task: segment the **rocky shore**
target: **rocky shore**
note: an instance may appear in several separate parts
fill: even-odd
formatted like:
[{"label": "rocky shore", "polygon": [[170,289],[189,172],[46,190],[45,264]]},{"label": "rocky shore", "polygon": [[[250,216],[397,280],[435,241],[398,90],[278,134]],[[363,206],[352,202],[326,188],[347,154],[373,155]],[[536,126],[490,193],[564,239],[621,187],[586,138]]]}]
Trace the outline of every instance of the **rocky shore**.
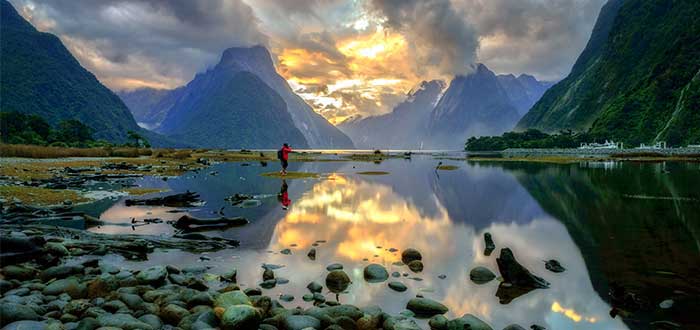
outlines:
[{"label": "rocky shore", "polygon": [[[220,274],[208,274],[205,267],[179,268],[173,265],[159,265],[140,270],[125,269],[102,262],[99,255],[106,253],[121,253],[130,259],[146,255],[155,248],[175,248],[192,251],[209,251],[231,247],[224,242],[177,237],[166,238],[126,235],[100,235],[77,230],[35,225],[3,225],[0,229],[3,263],[0,282],[0,323],[4,329],[126,329],[214,329],[235,330],[239,329],[284,330],[318,329],[339,330],[357,329],[414,330],[423,329],[415,319],[426,319],[430,330],[464,329],[481,330],[493,329],[471,313],[451,320],[444,316],[449,308],[441,303],[418,295],[407,302],[406,309],[397,315],[390,315],[377,306],[356,306],[341,304],[337,296],[352,284],[341,266],[328,268],[325,285],[315,282],[307,284],[308,293],[301,298],[314,306],[307,308],[284,308],[279,301],[293,301],[293,296],[272,297],[264,295],[264,288],[274,287],[276,280],[273,265],[262,265],[260,284],[238,287],[235,267]],[[509,276],[533,276],[516,263],[509,250],[503,249],[499,262],[517,271],[500,270]],[[369,264],[363,272],[367,282],[385,282],[390,275],[380,264]],[[422,270],[421,253],[413,249],[405,249],[401,259],[413,272]],[[406,289],[397,282],[389,282],[388,287],[399,292]],[[516,324],[505,328],[511,330],[524,329]],[[508,279],[515,284],[523,279]]]}]

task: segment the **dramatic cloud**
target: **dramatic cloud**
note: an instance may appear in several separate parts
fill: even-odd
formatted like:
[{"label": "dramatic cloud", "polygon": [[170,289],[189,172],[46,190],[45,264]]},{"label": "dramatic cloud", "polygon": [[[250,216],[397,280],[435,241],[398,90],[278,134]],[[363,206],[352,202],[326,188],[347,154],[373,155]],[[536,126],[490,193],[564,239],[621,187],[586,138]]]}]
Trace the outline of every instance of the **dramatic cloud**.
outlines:
[{"label": "dramatic cloud", "polygon": [[267,44],[267,38],[259,29],[259,23],[249,6],[238,0],[211,0],[205,1],[169,0],[11,0],[14,6],[39,29],[57,34],[84,66],[97,75],[99,79],[109,86],[116,89],[144,86],[171,88],[186,83],[197,72],[214,63],[224,49],[234,46],[248,46],[258,44]]},{"label": "dramatic cloud", "polygon": [[222,51],[229,47],[262,44],[270,48],[278,70],[298,93],[320,113],[333,122],[339,122],[350,116],[380,114],[388,111],[405,97],[405,93],[423,80],[450,79],[455,75],[467,73],[472,63],[481,62],[497,73],[530,73],[543,80],[558,80],[566,75],[588,39],[597,15],[605,0],[228,0],[10,0],[20,13],[40,30],[57,34],[82,64],[113,90],[144,87],[172,88],[186,83],[197,73],[216,63]]}]

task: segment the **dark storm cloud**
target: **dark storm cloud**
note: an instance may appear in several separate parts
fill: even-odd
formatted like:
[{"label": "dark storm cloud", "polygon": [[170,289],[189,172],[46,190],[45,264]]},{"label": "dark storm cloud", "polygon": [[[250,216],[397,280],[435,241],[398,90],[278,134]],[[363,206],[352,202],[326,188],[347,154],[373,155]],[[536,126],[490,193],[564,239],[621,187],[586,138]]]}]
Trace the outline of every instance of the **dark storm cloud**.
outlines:
[{"label": "dark storm cloud", "polygon": [[378,15],[386,18],[386,26],[400,32],[409,40],[418,68],[427,66],[437,68],[441,74],[452,74],[464,72],[469,64],[474,62],[478,45],[478,39],[474,28],[463,19],[462,15],[449,0],[369,0],[369,9]]},{"label": "dark storm cloud", "polygon": [[221,0],[201,1],[179,0],[11,0],[14,6],[38,28],[59,35],[84,66],[91,70],[107,84],[115,88],[135,87],[142,83],[172,87],[186,82],[198,71],[215,62],[225,48],[236,46],[248,46],[256,44],[267,44],[267,38],[259,29],[259,23],[249,6],[239,0]]}]

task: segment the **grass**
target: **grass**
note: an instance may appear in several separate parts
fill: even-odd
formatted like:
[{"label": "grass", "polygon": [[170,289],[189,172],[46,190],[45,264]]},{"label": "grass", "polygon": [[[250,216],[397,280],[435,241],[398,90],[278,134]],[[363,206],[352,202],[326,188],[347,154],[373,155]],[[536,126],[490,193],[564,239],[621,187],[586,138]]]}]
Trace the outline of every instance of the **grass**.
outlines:
[{"label": "grass", "polygon": [[36,158],[54,158],[77,157],[135,157],[151,155],[151,149],[123,148],[113,148],[109,147],[103,148],[71,148],[28,145],[0,144],[0,157],[7,157]]},{"label": "grass", "polygon": [[357,174],[364,175],[387,175],[391,173],[384,171],[363,171],[361,172],[357,172]]},{"label": "grass", "polygon": [[0,196],[5,199],[10,200],[17,198],[26,204],[37,205],[55,205],[59,204],[68,199],[74,203],[88,202],[89,200],[72,190],[56,190],[36,187],[16,186],[0,186]]},{"label": "grass", "polygon": [[453,165],[441,165],[436,168],[439,170],[456,170],[460,167]]},{"label": "grass", "polygon": [[283,176],[278,172],[268,172],[266,173],[262,173],[261,176],[274,178],[291,179],[314,178],[319,178],[319,174],[318,173],[308,172],[287,172],[287,175]]},{"label": "grass", "polygon": [[128,188],[120,189],[120,191],[128,193],[129,195],[133,195],[138,196],[167,191],[167,189],[152,188],[132,187],[133,188]]}]

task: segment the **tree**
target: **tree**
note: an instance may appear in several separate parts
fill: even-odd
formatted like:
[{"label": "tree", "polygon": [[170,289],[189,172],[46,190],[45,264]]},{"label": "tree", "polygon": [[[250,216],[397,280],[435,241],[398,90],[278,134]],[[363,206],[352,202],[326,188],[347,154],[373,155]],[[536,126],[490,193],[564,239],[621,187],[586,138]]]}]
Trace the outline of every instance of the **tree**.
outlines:
[{"label": "tree", "polygon": [[150,144],[149,141],[139,134],[131,130],[127,132],[127,137],[130,141],[134,142],[129,144],[137,148],[141,147],[150,148]]}]

